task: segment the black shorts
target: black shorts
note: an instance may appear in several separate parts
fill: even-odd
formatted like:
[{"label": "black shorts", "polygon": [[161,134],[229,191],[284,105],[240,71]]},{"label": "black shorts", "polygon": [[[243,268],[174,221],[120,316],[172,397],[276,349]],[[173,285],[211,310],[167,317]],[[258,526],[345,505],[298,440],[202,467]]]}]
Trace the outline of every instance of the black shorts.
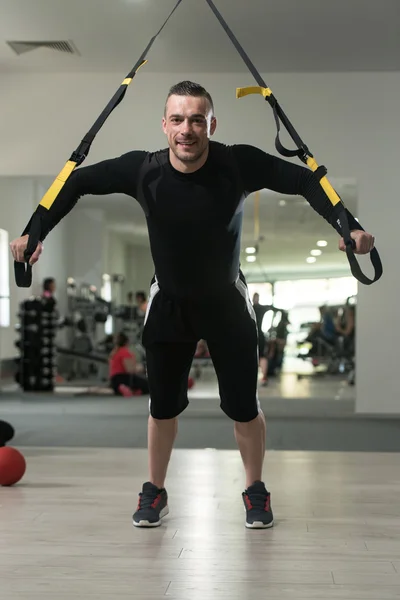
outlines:
[{"label": "black shorts", "polygon": [[113,390],[116,395],[121,395],[119,388],[120,385],[123,384],[129,387],[132,391],[141,390],[143,395],[149,393],[149,388],[147,380],[143,377],[137,375],[135,374],[121,373],[113,376],[110,380],[110,386]]},{"label": "black shorts", "polygon": [[234,421],[247,422],[257,417],[259,410],[257,390],[258,368],[258,338],[254,312],[250,300],[246,284],[242,276],[227,291],[215,298],[191,300],[187,299],[178,299],[167,295],[154,279],[151,287],[142,340],[146,353],[147,371],[150,393],[150,414],[156,419],[167,419],[175,417],[182,413],[188,405],[188,379],[197,344],[200,339],[206,340],[216,373],[219,385],[220,405],[225,414]]},{"label": "black shorts", "polygon": [[265,336],[263,332],[258,331],[258,346],[259,358],[265,358],[266,356],[267,350],[267,346]]}]

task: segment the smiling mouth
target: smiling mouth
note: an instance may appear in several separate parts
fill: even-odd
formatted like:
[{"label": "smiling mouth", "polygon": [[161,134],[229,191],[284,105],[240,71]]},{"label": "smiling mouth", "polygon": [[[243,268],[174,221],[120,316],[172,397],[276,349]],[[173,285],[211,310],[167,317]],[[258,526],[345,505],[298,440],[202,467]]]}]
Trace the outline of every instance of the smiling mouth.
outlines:
[{"label": "smiling mouth", "polygon": [[177,144],[183,146],[188,147],[193,145],[197,142],[193,141],[178,141]]}]

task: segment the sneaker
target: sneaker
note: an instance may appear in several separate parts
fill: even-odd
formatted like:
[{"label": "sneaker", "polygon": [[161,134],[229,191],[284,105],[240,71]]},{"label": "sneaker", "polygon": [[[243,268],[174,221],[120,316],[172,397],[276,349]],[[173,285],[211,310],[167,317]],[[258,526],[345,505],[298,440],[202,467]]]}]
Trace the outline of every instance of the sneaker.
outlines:
[{"label": "sneaker", "polygon": [[264,483],[260,481],[256,481],[255,483],[242,493],[242,496],[246,511],[246,521],[245,526],[248,528],[269,528],[273,526],[273,515],[270,500],[270,494],[266,489]]},{"label": "sneaker", "polygon": [[156,527],[161,525],[161,519],[168,514],[168,496],[166,490],[158,488],[150,482],[148,482],[143,484],[142,492],[139,495],[139,499],[137,509],[133,516],[133,525],[137,527]]},{"label": "sneaker", "polygon": [[122,396],[127,397],[132,397],[133,395],[132,391],[128,386],[124,384],[120,384],[118,387],[118,390]]}]

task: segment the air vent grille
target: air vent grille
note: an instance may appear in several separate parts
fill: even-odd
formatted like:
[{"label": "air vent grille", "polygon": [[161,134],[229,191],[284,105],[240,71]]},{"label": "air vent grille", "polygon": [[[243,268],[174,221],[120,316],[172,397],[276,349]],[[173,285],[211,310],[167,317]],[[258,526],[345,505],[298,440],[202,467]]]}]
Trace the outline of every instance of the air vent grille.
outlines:
[{"label": "air vent grille", "polygon": [[20,55],[27,52],[40,48],[45,48],[56,51],[71,54],[80,54],[74,44],[70,41],[8,41],[7,43],[12,49],[16,54]]}]

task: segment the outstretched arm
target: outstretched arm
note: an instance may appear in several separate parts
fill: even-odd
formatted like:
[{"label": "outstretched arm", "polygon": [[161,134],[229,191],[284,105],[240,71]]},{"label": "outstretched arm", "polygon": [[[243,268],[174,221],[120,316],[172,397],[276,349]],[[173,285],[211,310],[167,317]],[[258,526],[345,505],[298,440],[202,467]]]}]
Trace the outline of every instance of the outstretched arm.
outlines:
[{"label": "outstretched arm", "polygon": [[[313,172],[307,168],[266,153],[258,148],[248,145],[237,145],[232,147],[233,151],[241,172],[245,190],[249,193],[266,188],[283,194],[303,196],[315,211],[323,217],[338,233],[342,235],[341,223],[338,217],[338,208],[343,209],[343,204],[334,207]],[[356,243],[355,253],[365,254],[371,251],[374,245],[374,237],[363,230],[350,212],[345,208],[352,237]],[[345,252],[345,245],[342,237],[339,242],[339,249]]]},{"label": "outstretched arm", "polygon": [[[49,209],[39,204],[34,214],[39,214],[41,222],[41,237],[40,242],[30,260],[30,264],[34,264],[38,259],[42,251],[42,243],[49,233],[74,207],[80,198],[85,195],[105,195],[113,193],[124,193],[132,196],[136,196],[136,180],[141,165],[147,153],[143,151],[134,151],[115,158],[106,160],[89,166],[76,169],[70,176]],[[24,262],[24,254],[28,241],[28,235],[24,235],[11,242],[10,246],[14,259],[19,262]]]}]

